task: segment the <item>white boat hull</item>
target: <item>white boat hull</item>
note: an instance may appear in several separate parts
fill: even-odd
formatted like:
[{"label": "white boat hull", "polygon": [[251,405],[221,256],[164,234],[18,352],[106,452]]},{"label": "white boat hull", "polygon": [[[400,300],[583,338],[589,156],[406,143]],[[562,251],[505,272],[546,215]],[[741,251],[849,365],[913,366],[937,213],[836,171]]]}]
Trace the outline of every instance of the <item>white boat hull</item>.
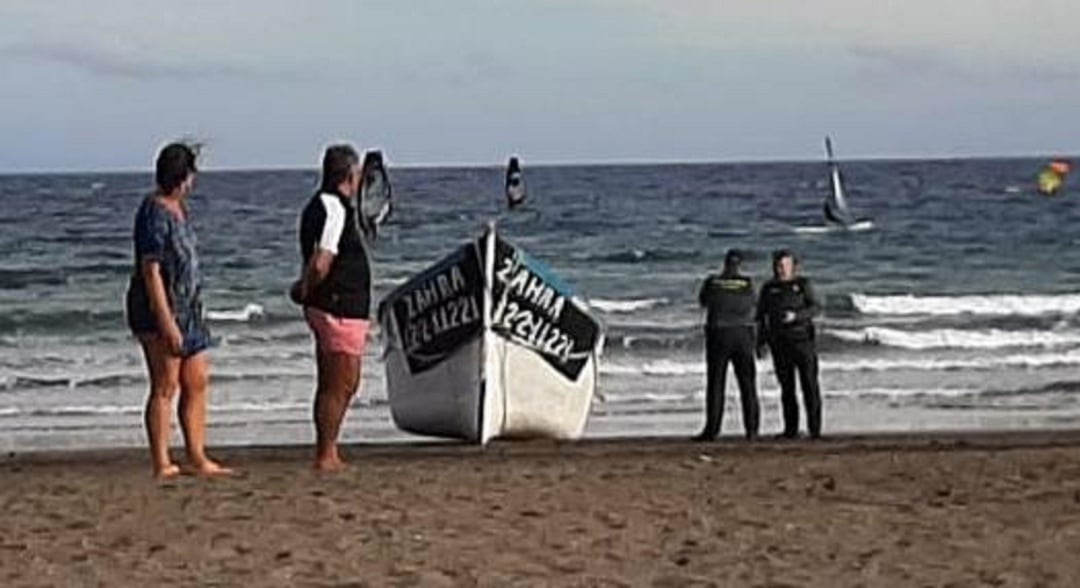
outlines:
[{"label": "white boat hull", "polygon": [[[547,269],[500,239],[497,254],[494,237],[466,246],[394,291],[383,304],[378,315],[385,333],[387,386],[392,418],[400,429],[417,434],[485,443],[494,438],[529,438],[576,439],[584,432],[594,394],[603,339],[599,324]],[[468,311],[444,312],[448,309],[480,308],[479,317]],[[482,267],[486,258],[499,261]]]}]

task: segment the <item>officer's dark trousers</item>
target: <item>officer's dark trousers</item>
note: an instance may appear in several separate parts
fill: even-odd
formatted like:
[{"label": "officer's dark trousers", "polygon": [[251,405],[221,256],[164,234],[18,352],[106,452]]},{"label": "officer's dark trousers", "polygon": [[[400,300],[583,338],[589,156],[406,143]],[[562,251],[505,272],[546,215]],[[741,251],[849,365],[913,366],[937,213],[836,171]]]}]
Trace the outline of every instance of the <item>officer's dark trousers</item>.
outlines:
[{"label": "officer's dark trousers", "polygon": [[702,433],[702,437],[714,437],[719,434],[723,418],[727,365],[732,363],[739,388],[745,433],[749,437],[757,436],[759,427],[759,405],[756,387],[756,368],[754,358],[754,333],[751,327],[706,328],[707,389],[706,394],[706,424]]},{"label": "officer's dark trousers", "polygon": [[778,337],[769,342],[776,375],[781,389],[781,398],[784,426],[784,437],[796,437],[799,429],[799,409],[795,391],[795,375],[798,371],[808,423],[808,429],[811,437],[819,437],[821,432],[822,408],[818,377],[818,360],[813,339],[793,340],[782,337]]}]

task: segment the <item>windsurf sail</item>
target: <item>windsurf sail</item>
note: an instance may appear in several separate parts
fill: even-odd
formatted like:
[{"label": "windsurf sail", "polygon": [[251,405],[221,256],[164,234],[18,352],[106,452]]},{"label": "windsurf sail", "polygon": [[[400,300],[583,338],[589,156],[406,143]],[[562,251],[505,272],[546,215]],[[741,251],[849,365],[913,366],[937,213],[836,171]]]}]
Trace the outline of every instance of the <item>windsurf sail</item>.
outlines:
[{"label": "windsurf sail", "polygon": [[1043,169],[1039,174],[1037,178],[1038,189],[1041,194],[1048,195],[1056,195],[1064,184],[1065,178],[1072,168],[1068,162],[1061,160],[1054,160]]},{"label": "windsurf sail", "polygon": [[826,198],[823,207],[824,215],[827,221],[848,226],[854,224],[856,221],[847,204],[841,173],[838,164],[835,159],[830,137],[825,137],[825,143],[828,163],[830,170],[830,192]]},{"label": "windsurf sail", "polygon": [[376,238],[379,225],[385,222],[392,212],[392,189],[381,150],[370,150],[365,153],[362,166],[363,172],[363,179],[359,195],[359,204],[360,224],[365,234],[372,238]]},{"label": "windsurf sail", "polygon": [[524,203],[526,198],[526,188],[524,179],[519,160],[516,156],[512,156],[509,160],[507,168],[505,184],[505,194],[508,208],[512,209]]}]

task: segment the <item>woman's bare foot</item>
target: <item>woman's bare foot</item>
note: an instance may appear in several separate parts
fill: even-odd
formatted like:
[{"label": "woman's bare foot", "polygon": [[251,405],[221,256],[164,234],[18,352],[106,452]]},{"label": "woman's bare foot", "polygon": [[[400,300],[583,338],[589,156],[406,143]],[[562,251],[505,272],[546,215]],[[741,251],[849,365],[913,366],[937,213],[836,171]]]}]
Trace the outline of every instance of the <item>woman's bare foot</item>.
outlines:
[{"label": "woman's bare foot", "polygon": [[181,474],[181,468],[177,465],[172,463],[159,467],[155,466],[154,471],[154,477],[160,480],[175,478]]}]

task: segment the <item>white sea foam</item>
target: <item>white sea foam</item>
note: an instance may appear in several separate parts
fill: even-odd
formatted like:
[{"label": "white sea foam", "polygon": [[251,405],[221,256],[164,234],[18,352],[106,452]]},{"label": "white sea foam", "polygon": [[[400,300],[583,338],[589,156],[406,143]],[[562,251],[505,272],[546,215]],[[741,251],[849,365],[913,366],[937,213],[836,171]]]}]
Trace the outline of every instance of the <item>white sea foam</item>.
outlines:
[{"label": "white sea foam", "polygon": [[705,363],[700,361],[683,362],[672,360],[656,360],[630,364],[610,362],[601,364],[601,373],[612,375],[641,376],[656,376],[663,377],[693,375],[703,375],[705,371]]},{"label": "white sea foam", "polygon": [[820,226],[801,226],[793,227],[793,232],[801,234],[824,234],[843,231],[842,227],[830,225],[822,225]]},{"label": "white sea foam", "polygon": [[[1053,367],[1080,366],[1080,349],[1057,353],[1021,353],[999,356],[957,358],[917,357],[848,359],[844,361],[821,361],[821,371],[844,372],[878,372],[907,370],[916,371],[943,371],[974,370],[979,371],[1010,368],[1036,369]],[[609,362],[601,365],[601,373],[608,375],[650,377],[704,376],[706,367],[704,361],[688,361],[658,360],[631,364],[619,362]],[[757,361],[757,373],[772,372],[772,362],[768,359]]]},{"label": "white sea foam", "polygon": [[210,407],[216,412],[272,412],[295,411],[306,411],[310,409],[310,402],[241,402],[214,406]]},{"label": "white sea foam", "polygon": [[611,314],[624,313],[628,313],[653,308],[668,303],[668,299],[664,298],[652,298],[621,300],[596,298],[588,301],[589,305],[603,312]]},{"label": "white sea foam", "polygon": [[1002,316],[1034,316],[1050,314],[1071,314],[1080,312],[1080,294],[1040,295],[1029,295],[1007,294],[943,296],[893,295],[868,295],[856,293],[850,296],[856,309],[863,314],[888,315],[934,315],[939,316],[968,314]]},{"label": "white sea foam", "polygon": [[688,330],[699,331],[702,325],[701,320],[691,321],[674,319],[656,320],[641,319],[637,317],[629,317],[627,318],[613,318],[605,322],[608,327],[614,329],[654,330],[658,332],[686,331]]},{"label": "white sea foam", "polygon": [[87,373],[81,372],[77,374],[63,373],[13,373],[0,377],[0,389],[13,390],[33,388],[68,388],[72,389],[84,386],[116,387],[135,382],[141,382],[145,377],[142,372],[119,371],[104,373]]},{"label": "white sea foam", "polygon": [[982,330],[942,329],[938,330],[910,331],[880,327],[870,327],[862,329],[829,329],[828,334],[845,341],[879,344],[885,346],[916,350],[949,348],[958,349],[995,349],[1015,347],[1040,347],[1044,348],[1061,347],[1080,344],[1080,331],[1061,332],[1038,330],[1013,331],[994,329]]},{"label": "white sea foam", "polygon": [[[658,393],[620,392],[597,396],[593,403],[604,410],[638,410],[645,407],[660,405],[690,405],[699,406],[704,398],[703,390],[696,390],[691,393]],[[864,388],[826,388],[822,390],[824,396],[832,398],[874,398],[897,399],[928,396],[957,398],[975,396],[985,392],[981,389],[960,387],[952,388],[906,388],[884,387],[868,387]],[[759,394],[762,398],[775,399],[779,397],[779,389],[773,386],[766,386],[758,389]],[[738,390],[734,387],[728,387],[726,395],[733,399],[738,398]]]},{"label": "white sea foam", "polygon": [[31,414],[37,416],[86,416],[95,415],[99,416],[104,415],[132,415],[142,413],[145,407],[140,405],[67,405],[68,406],[34,408],[28,411]]},{"label": "white sea foam", "polygon": [[695,401],[699,401],[703,396],[702,392],[697,391],[690,393],[658,393],[650,392],[632,393],[618,392],[606,394],[597,394],[594,398],[594,404],[609,406],[663,404],[676,404]]},{"label": "white sea foam", "polygon": [[214,321],[229,322],[248,322],[252,320],[264,317],[265,313],[263,306],[254,303],[250,303],[238,310],[209,310],[206,314],[207,318]]},{"label": "white sea foam", "polygon": [[378,278],[374,280],[374,285],[377,287],[396,287],[401,285],[408,281],[408,277],[384,277],[382,278]]},{"label": "white sea foam", "polygon": [[873,230],[876,225],[870,220],[860,220],[848,225],[839,225],[835,224],[812,226],[799,226],[793,227],[793,231],[798,234],[817,235],[821,234],[853,232],[863,232]]},{"label": "white sea foam", "polygon": [[[45,374],[25,373],[13,373],[0,375],[0,391],[8,390],[15,391],[40,388],[55,388],[82,389],[88,388],[111,389],[145,385],[146,373],[140,370],[130,370],[105,373],[49,373]],[[311,378],[311,361],[304,359],[289,362],[271,359],[271,364],[255,365],[250,362],[236,362],[236,358],[225,357],[219,363],[231,369],[219,369],[212,371],[210,377],[212,382],[252,382],[274,380],[305,378]]]},{"label": "white sea foam", "polygon": [[[42,417],[100,416],[141,414],[145,408],[142,404],[130,404],[128,405],[69,405],[23,409],[16,407],[6,407],[0,410],[0,417],[27,415]],[[211,409],[216,413],[257,412],[263,413],[270,412],[285,412],[306,411],[310,410],[310,402],[240,402],[217,405],[211,405]]]},{"label": "white sea foam", "polygon": [[821,369],[846,372],[859,371],[871,371],[876,372],[902,370],[929,371],[988,370],[1011,368],[1031,369],[1080,365],[1080,350],[1058,353],[1014,354],[1003,356],[989,356],[969,358],[941,358],[925,357],[890,359],[865,359],[843,362],[822,362]]}]

